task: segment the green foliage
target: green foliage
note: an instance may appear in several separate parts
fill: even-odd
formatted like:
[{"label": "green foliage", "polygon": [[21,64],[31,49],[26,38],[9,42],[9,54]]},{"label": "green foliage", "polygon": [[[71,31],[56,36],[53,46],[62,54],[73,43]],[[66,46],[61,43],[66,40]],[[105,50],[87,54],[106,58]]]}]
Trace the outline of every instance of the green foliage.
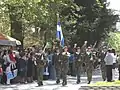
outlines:
[{"label": "green foliage", "polygon": [[108,39],[107,40],[107,44],[108,42],[109,46],[117,50],[118,51],[120,51],[120,33],[119,32],[113,33],[111,32],[109,35]]},{"label": "green foliage", "polygon": [[[116,23],[118,19],[118,15],[113,15],[114,11],[113,11],[109,9],[107,9],[107,5],[106,0],[102,1],[104,0],[90,0],[87,2],[86,0],[82,1],[84,0],[75,0],[75,4],[73,5],[74,7],[67,8],[69,12],[67,12],[67,19],[69,23],[65,28],[71,32],[69,35],[69,38],[71,38],[72,45],[74,43],[78,43],[79,45],[83,45],[83,43],[86,39],[87,40],[89,45],[91,44],[93,45],[97,40],[97,44],[99,43],[101,39],[103,39],[107,36],[110,31],[113,31],[117,28],[113,28],[113,27]],[[64,12],[67,10],[62,11]],[[66,16],[65,14],[61,14],[64,15]]]},{"label": "green foliage", "polygon": [[113,82],[98,82],[94,84],[90,84],[89,86],[99,86],[97,87],[102,86],[100,87],[105,86],[120,86],[120,81],[117,81]]},{"label": "green foliage", "polygon": [[[8,32],[10,35],[10,29],[11,31],[11,35],[20,40],[21,41],[25,40],[23,41],[26,46],[34,44],[43,44],[46,42],[51,42],[55,37],[57,21],[57,14],[59,14],[65,39],[66,42],[71,44],[76,43],[80,45],[82,45],[85,39],[86,40],[87,40],[89,44],[94,44],[98,40],[98,44],[101,39],[106,37],[110,31],[114,31],[113,27],[118,19],[118,16],[113,14],[113,11],[106,8],[107,4],[106,5],[106,0],[75,0],[72,2],[73,0],[2,0],[0,4],[0,17],[4,17],[5,18],[0,18],[0,31],[7,34]],[[34,28],[35,32],[32,31],[32,28]]]}]

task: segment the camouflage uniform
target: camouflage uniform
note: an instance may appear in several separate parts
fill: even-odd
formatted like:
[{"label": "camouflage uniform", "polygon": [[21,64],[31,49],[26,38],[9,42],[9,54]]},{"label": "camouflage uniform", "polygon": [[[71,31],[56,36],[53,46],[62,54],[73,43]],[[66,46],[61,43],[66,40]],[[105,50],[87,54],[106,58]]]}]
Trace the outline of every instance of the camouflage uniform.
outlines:
[{"label": "camouflage uniform", "polygon": [[104,82],[106,79],[106,67],[104,59],[105,58],[105,54],[106,53],[102,52],[101,51],[100,56],[101,61],[100,62],[101,68],[102,78]]},{"label": "camouflage uniform", "polygon": [[85,64],[85,60],[86,54],[87,44],[83,43],[85,44],[81,47],[81,58],[83,62],[82,65],[82,69],[85,74],[86,70],[85,67],[86,69]]},{"label": "camouflage uniform", "polygon": [[44,66],[45,66],[47,61],[46,60],[45,54],[40,54],[42,55],[38,55],[36,56],[37,62],[36,60],[37,64],[37,68],[38,80],[38,86],[44,85],[43,84],[43,78]]},{"label": "camouflage uniform", "polygon": [[67,75],[69,68],[69,59],[70,53],[68,52],[63,52],[61,58],[61,69],[63,82],[62,85],[64,85],[62,86],[67,85]]},{"label": "camouflage uniform", "polygon": [[81,83],[80,82],[80,75],[81,77],[80,73],[81,75],[81,70],[83,62],[82,61],[81,54],[78,52],[76,52],[75,55],[75,69],[77,77],[77,84]]},{"label": "camouflage uniform", "polygon": [[60,83],[61,73],[61,54],[59,53],[55,53],[53,56],[53,62],[55,66],[56,74],[57,79],[56,83],[59,84]]},{"label": "camouflage uniform", "polygon": [[87,76],[88,83],[89,85],[92,79],[92,72],[94,68],[94,62],[95,62],[93,57],[93,53],[91,52],[86,52],[85,63]]}]

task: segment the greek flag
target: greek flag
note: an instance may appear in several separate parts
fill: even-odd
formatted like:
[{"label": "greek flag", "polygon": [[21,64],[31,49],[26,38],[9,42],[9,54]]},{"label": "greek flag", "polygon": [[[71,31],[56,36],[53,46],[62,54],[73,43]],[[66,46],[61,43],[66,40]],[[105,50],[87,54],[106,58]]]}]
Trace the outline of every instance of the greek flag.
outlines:
[{"label": "greek flag", "polygon": [[64,47],[64,39],[61,26],[60,21],[58,21],[57,26],[57,31],[56,36],[61,42],[62,47]]}]

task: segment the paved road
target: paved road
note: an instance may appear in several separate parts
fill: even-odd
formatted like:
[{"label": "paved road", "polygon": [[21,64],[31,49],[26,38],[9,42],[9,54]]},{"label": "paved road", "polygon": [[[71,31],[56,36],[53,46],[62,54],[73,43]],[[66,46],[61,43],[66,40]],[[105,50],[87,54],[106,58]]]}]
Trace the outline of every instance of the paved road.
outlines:
[{"label": "paved road", "polygon": [[[6,86],[1,85],[0,88],[0,90],[80,90],[78,89],[82,90],[80,89],[84,90],[80,87],[83,86],[89,86],[85,83],[87,83],[87,79],[86,81],[87,78],[85,74],[83,74],[81,78],[81,83],[80,84],[76,84],[76,77],[72,77],[68,76],[68,85],[64,87],[60,84],[58,85],[56,85],[55,81],[52,80],[44,81],[44,86],[40,87],[37,87],[37,83],[35,82],[31,84],[18,84],[14,85]],[[100,75],[100,70],[95,70],[97,71],[94,71],[93,79],[92,83],[94,83],[98,81],[102,81],[101,74]],[[93,88],[92,90],[94,90]]]}]

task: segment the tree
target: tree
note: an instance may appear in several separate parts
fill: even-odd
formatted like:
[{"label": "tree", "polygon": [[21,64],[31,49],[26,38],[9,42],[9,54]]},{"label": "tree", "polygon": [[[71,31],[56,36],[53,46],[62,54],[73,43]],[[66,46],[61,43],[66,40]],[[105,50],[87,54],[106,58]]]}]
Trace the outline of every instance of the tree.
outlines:
[{"label": "tree", "polygon": [[[77,43],[80,45],[83,45],[83,43],[86,39],[88,41],[88,45],[89,45],[93,44],[92,45],[96,42],[99,43],[99,41],[103,38],[104,38],[108,35],[110,31],[115,31],[113,30],[117,28],[112,29],[114,28],[112,28],[116,23],[118,19],[118,15],[114,15],[112,10],[108,9],[107,8],[107,4],[106,0],[89,0],[88,2],[84,0],[85,1],[81,0],[75,0],[74,5],[64,10],[63,11],[62,15],[65,16],[67,16],[68,25],[66,25],[65,29],[69,30],[70,34],[68,35],[71,40],[72,43],[70,44]],[[64,13],[67,10],[70,12]]]},{"label": "tree", "polygon": [[[114,15],[112,10],[108,9],[107,10],[107,5],[106,0],[88,0],[90,1],[82,0],[74,0],[74,2],[71,0],[3,0],[1,6],[0,11],[1,9],[3,14],[0,13],[0,15],[4,15],[4,16],[7,20],[7,22],[4,21],[5,28],[7,28],[8,31],[10,27],[11,29],[11,35],[22,42],[25,40],[24,44],[28,41],[30,41],[26,43],[34,43],[36,42],[40,44],[43,44],[56,38],[55,35],[56,31],[57,19],[57,14],[59,14],[65,39],[65,41],[71,44],[77,43],[81,46],[85,40],[87,40],[89,44],[94,44],[97,40],[98,44],[101,39],[106,37],[110,31],[114,31],[115,27],[114,29],[112,28],[116,23],[118,19],[118,15]],[[31,30],[34,29],[34,32]],[[5,8],[4,10],[2,9]]]},{"label": "tree", "polygon": [[120,40],[119,36],[120,38],[120,33],[118,32],[113,32],[115,33],[111,32],[109,35],[109,36],[106,40],[106,41],[110,47],[115,49],[116,51],[120,51]]}]

